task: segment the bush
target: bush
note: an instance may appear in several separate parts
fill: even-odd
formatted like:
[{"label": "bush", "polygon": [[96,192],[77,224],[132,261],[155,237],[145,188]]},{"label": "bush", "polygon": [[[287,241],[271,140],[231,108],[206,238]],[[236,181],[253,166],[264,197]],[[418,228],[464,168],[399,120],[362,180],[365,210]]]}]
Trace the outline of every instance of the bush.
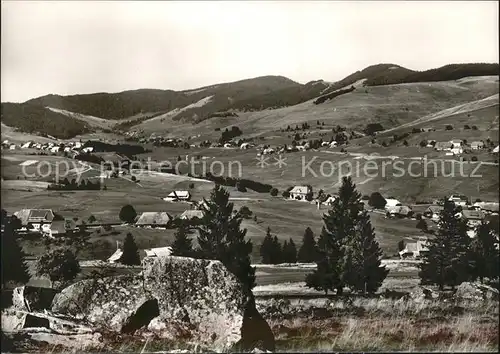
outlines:
[{"label": "bush", "polygon": [[421,213],[417,213],[416,216],[416,220],[421,220],[422,218],[422,214]]},{"label": "bush", "polygon": [[42,255],[39,259],[37,263],[36,271],[38,275],[48,275],[51,281],[59,281],[65,283],[74,279],[81,270],[78,261],[73,253],[68,249],[58,248]]},{"label": "bush", "polygon": [[384,147],[387,147],[388,145],[386,141],[383,141],[381,145]]},{"label": "bush", "polygon": [[283,198],[289,198],[290,196],[290,195],[289,191],[284,190],[282,194]]},{"label": "bush", "polygon": [[445,129],[448,130],[453,130],[453,126],[451,125],[446,125]]},{"label": "bush", "polygon": [[473,129],[471,130],[478,130],[477,126],[475,125],[474,124],[471,128]]},{"label": "bush", "polygon": [[132,205],[125,205],[120,211],[119,216],[120,220],[121,220],[127,223],[132,223],[134,222],[136,217],[137,217],[137,214],[135,210]]},{"label": "bush", "polygon": [[423,140],[419,143],[420,147],[426,147],[428,143],[426,140]]},{"label": "bush", "polygon": [[403,144],[403,145],[407,147],[409,144],[406,139],[405,141],[404,139]]},{"label": "bush", "polygon": [[477,156],[472,156],[471,159],[471,161],[478,161],[478,160]]},{"label": "bush", "polygon": [[132,175],[131,180],[135,182],[137,180],[135,176],[133,176]]},{"label": "bush", "polygon": [[471,129],[469,125],[465,124],[467,125],[464,125],[464,129],[468,130]]},{"label": "bush", "polygon": [[253,212],[246,206],[242,206],[239,210],[241,216],[245,219],[251,219]]},{"label": "bush", "polygon": [[271,196],[277,196],[278,194],[278,189],[274,188],[272,188],[270,192]]},{"label": "bush", "polygon": [[194,187],[194,183],[190,183],[189,186],[190,189],[193,189]]}]

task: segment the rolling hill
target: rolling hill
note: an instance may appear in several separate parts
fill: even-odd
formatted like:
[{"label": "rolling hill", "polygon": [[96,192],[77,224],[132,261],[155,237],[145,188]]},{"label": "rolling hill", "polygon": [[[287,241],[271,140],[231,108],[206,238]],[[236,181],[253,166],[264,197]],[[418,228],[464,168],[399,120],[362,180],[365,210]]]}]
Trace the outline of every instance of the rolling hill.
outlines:
[{"label": "rolling hill", "polygon": [[[221,124],[225,121],[265,128],[317,119],[336,120],[340,124],[345,121],[354,126],[364,124],[368,121],[384,121],[388,128],[410,122],[425,115],[460,104],[488,97],[498,92],[498,83],[489,86],[484,90],[475,86],[474,81],[460,83],[456,81],[465,77],[477,77],[498,75],[499,64],[455,64],[420,72],[414,71],[395,64],[377,64],[354,73],[337,82],[318,80],[301,84],[282,76],[265,76],[182,91],[147,89],[110,93],[101,93],[65,96],[49,95],[33,99],[21,104],[2,103],[2,123],[25,132],[46,134],[61,138],[68,138],[95,130],[115,130],[120,131],[135,130],[169,132]],[[404,97],[404,92],[411,93],[413,87],[422,87],[431,82],[430,89],[424,88],[425,93]],[[304,117],[295,117],[295,111]],[[282,115],[290,115],[285,120]]]}]

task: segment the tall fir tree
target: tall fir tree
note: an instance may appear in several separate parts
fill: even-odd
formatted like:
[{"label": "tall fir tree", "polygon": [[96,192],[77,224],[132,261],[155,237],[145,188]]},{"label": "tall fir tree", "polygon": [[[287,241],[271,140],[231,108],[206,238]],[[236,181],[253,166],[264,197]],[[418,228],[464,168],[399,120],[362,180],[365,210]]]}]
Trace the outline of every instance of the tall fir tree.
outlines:
[{"label": "tall fir tree", "polygon": [[302,244],[298,252],[298,256],[297,257],[299,262],[308,263],[315,262],[318,257],[318,251],[315,239],[314,240],[314,235],[311,229],[308,226],[305,230],[304,235],[302,240]]},{"label": "tall fir tree", "polygon": [[486,223],[484,222],[476,227],[476,237],[471,242],[470,248],[471,264],[471,274],[474,280],[479,279],[483,283],[485,278],[492,280],[498,279],[499,275],[499,242],[497,237],[494,233],[491,223]]},{"label": "tall fir tree", "polygon": [[18,242],[18,235],[17,230],[22,226],[20,221],[17,217],[13,216],[9,218],[6,217],[4,221],[5,225],[1,236],[2,268],[1,266],[2,280],[2,286],[4,287],[8,284],[12,283],[17,284],[24,284],[28,282],[30,278],[27,266],[25,262],[25,254]]},{"label": "tall fir tree", "polygon": [[271,257],[271,255],[273,247],[273,240],[270,227],[268,227],[266,233],[266,235],[260,247],[260,251],[261,259],[263,264],[271,264],[272,255]]},{"label": "tall fir tree", "polygon": [[189,238],[188,233],[189,229],[185,223],[181,223],[176,231],[174,241],[172,245],[172,253],[174,256],[191,257],[194,255],[192,244],[192,240]]},{"label": "tall fir tree", "polygon": [[252,242],[245,239],[247,229],[241,229],[241,223],[243,219],[239,212],[233,213],[233,203],[229,203],[229,194],[225,189],[218,185],[216,185],[211,193],[210,199],[205,201],[205,213],[198,228],[199,232],[198,240],[200,256],[204,258],[220,260],[226,267],[231,272],[250,290],[255,286],[255,268],[251,266],[250,255],[252,251]]},{"label": "tall fir tree", "polygon": [[138,248],[133,237],[131,233],[127,233],[123,246],[123,253],[120,258],[119,262],[126,265],[141,265],[140,258]]},{"label": "tall fir tree", "polygon": [[440,215],[439,224],[439,229],[435,238],[428,240],[428,251],[423,255],[419,275],[422,285],[433,284],[438,285],[441,291],[447,286],[455,287],[470,278],[469,253],[469,249],[470,239],[466,232],[467,228],[466,222],[459,215],[460,209],[452,202],[446,201]]},{"label": "tall fir tree", "polygon": [[286,263],[296,263],[297,261],[297,251],[296,246],[293,240],[290,238],[289,240],[284,242],[283,247],[283,261]]},{"label": "tall fir tree", "polygon": [[330,286],[322,289],[326,292],[329,290],[336,290],[337,294],[341,295],[343,291],[344,285],[343,280],[345,271],[344,266],[345,245],[349,243],[353,237],[355,232],[355,227],[362,208],[360,203],[361,195],[357,190],[350,176],[342,178],[342,184],[339,190],[338,196],[333,203],[332,207],[323,216],[324,225],[318,241],[318,249],[319,253],[317,262],[318,266],[314,273],[324,273],[308,277],[307,285],[316,289],[318,285],[313,283],[316,280],[321,282],[322,286]]},{"label": "tall fir tree", "polygon": [[271,264],[279,264],[283,262],[283,250],[282,246],[279,241],[277,235],[274,235],[272,242],[271,253]]},{"label": "tall fir tree", "polygon": [[358,222],[354,236],[348,245],[347,254],[345,258],[344,265],[343,281],[351,290],[363,293],[375,293],[382,284],[389,271],[385,266],[381,266],[381,261],[383,253],[378,243],[375,238],[375,233],[370,221],[370,217],[367,211],[362,211],[358,218]]}]

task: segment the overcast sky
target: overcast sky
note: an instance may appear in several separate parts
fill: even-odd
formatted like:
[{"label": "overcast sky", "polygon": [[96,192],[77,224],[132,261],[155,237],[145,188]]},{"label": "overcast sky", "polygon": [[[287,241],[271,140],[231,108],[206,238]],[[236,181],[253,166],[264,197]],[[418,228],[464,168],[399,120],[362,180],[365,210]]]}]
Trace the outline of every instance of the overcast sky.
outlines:
[{"label": "overcast sky", "polygon": [[2,1],[1,16],[1,101],[18,102],[50,93],[61,94],[112,92],[142,88],[174,89],[180,90],[265,75],[282,75],[302,83],[319,79],[335,81],[367,66],[379,63],[394,63],[416,70],[424,70],[452,63],[477,62],[498,62],[498,1],[415,2],[378,1],[338,2],[331,1],[227,2],[184,2],[52,1]]}]

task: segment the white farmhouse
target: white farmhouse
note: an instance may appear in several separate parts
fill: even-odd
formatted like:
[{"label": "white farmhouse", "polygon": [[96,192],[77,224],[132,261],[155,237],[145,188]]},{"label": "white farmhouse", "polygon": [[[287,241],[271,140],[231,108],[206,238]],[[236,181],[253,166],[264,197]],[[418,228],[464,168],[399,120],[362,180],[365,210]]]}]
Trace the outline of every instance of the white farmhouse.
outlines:
[{"label": "white farmhouse", "polygon": [[182,190],[180,191],[173,191],[166,197],[162,199],[165,201],[189,201],[191,197],[190,191]]},{"label": "white farmhouse", "polygon": [[310,193],[311,191],[310,187],[306,186],[294,186],[291,191],[290,189],[289,195],[289,198],[295,200],[306,200],[306,195]]}]

